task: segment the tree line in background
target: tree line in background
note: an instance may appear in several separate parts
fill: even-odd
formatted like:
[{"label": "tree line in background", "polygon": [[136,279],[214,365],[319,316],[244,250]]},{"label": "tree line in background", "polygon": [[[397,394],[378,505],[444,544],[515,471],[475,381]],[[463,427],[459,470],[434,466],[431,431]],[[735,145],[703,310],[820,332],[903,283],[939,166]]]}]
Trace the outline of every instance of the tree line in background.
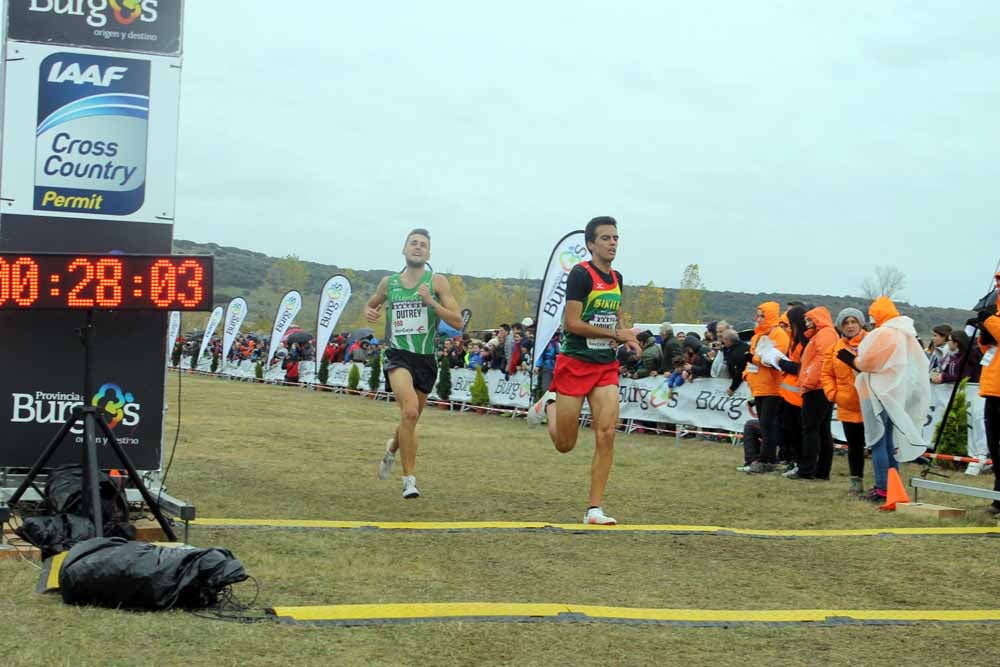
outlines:
[{"label": "tree line in background", "polygon": [[[251,309],[242,330],[269,333],[279,301],[289,289],[299,290],[303,297],[303,307],[297,319],[299,325],[309,330],[314,328],[320,288],[330,276],[337,273],[345,275],[352,283],[352,297],[336,328],[341,331],[370,326],[377,332],[382,332],[385,323],[371,325],[364,319],[364,303],[374,291],[382,277],[390,273],[385,270],[357,270],[301,260],[294,256],[279,258],[237,248],[175,240],[175,252],[182,254],[211,254],[215,256],[215,304],[223,306],[236,296],[243,296]],[[792,293],[753,293],[706,290],[696,263],[684,267],[678,289],[658,287],[651,282],[645,285],[626,285],[622,309],[626,322],[652,323],[664,321],[693,323],[725,319],[738,328],[752,327],[752,317],[758,304],[771,299],[783,304],[792,299],[826,305],[833,314],[849,305],[866,311],[871,299],[869,293],[887,293],[896,298],[905,285],[905,277],[897,267],[876,267],[875,274],[861,285],[862,296],[805,295]],[[541,280],[523,277],[496,279],[449,274],[448,278],[457,302],[472,311],[470,330],[487,329],[535,315]],[[969,311],[949,308],[913,307],[901,302],[901,308],[915,320],[918,331],[926,334],[935,324],[948,323],[958,327],[969,317]],[[185,316],[185,329],[193,329],[207,322],[208,313]]]}]

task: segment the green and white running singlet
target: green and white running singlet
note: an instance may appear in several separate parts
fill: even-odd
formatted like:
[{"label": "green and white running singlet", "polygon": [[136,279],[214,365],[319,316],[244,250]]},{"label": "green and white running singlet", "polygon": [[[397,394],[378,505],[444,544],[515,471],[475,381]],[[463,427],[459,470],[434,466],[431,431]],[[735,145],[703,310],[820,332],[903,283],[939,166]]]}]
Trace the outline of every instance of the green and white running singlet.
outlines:
[{"label": "green and white running singlet", "polygon": [[425,305],[417,291],[421,285],[427,284],[434,296],[432,281],[434,273],[426,268],[424,274],[412,289],[405,288],[401,282],[401,274],[394,274],[389,277],[387,285],[387,326],[389,330],[389,348],[403,350],[417,354],[434,355],[434,338],[437,333],[439,318],[435,310]]}]

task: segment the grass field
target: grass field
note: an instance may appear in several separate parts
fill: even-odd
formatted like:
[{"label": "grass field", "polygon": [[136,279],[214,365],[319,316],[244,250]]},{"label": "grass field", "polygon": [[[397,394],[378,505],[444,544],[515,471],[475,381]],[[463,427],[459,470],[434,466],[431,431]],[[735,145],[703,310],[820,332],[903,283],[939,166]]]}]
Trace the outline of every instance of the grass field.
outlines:
[{"label": "grass field", "polygon": [[[1000,569],[990,537],[849,537],[786,539],[632,533],[470,532],[192,528],[194,545],[230,547],[262,585],[258,606],[439,602],[524,602],[683,609],[996,609]],[[4,665],[173,664],[252,665],[297,664],[395,665],[840,664],[994,665],[1000,660],[989,624],[856,627],[760,626],[713,628],[595,623],[438,622],[349,628],[227,624],[180,612],[141,614],[64,606],[58,598],[33,593],[37,571],[24,562],[0,562],[0,651]],[[583,429],[579,449],[567,455],[556,454],[543,430],[501,417],[428,410],[421,422],[417,476],[424,498],[404,502],[398,482],[376,482],[373,469],[397,416],[394,404],[307,390],[183,376],[183,430],[168,484],[171,494],[197,504],[199,517],[387,521],[581,521],[593,438]],[[774,475],[754,477],[735,472],[742,451],[725,444],[645,435],[619,436],[606,508],[624,524],[688,524],[760,529],[921,527],[934,524],[889,513],[847,498],[846,459],[837,456],[832,482],[791,482]],[[975,508],[975,500],[926,494],[921,500]],[[986,514],[975,512],[958,525],[994,526]],[[170,376],[170,424],[176,416],[176,376]],[[987,485],[988,479],[957,476],[954,482]]]}]

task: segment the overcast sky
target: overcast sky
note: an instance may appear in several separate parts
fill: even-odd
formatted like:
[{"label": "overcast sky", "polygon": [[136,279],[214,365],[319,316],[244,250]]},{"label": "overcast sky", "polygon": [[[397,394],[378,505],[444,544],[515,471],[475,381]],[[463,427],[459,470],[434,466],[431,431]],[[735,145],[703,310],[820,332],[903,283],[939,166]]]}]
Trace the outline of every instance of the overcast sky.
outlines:
[{"label": "overcast sky", "polygon": [[696,262],[708,289],[853,294],[878,263],[899,266],[909,278],[904,298],[914,304],[970,307],[987,290],[1000,253],[1000,146],[997,115],[1000,105],[1000,3],[993,0],[894,2],[514,2],[491,4],[466,2],[280,3],[258,0],[227,3],[188,0],[185,15],[176,237],[361,269],[398,269],[404,234],[415,225],[430,228],[435,270],[483,276],[540,277],[554,241],[598,214],[617,217],[622,242],[616,264],[627,282],[677,287],[685,265]]}]

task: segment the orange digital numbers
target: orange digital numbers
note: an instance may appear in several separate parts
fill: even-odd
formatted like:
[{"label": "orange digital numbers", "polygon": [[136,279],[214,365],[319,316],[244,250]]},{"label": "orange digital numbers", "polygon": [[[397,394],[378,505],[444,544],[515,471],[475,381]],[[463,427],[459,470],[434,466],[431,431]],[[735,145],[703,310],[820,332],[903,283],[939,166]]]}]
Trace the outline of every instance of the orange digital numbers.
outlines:
[{"label": "orange digital numbers", "polygon": [[50,253],[0,253],[0,309],[71,309],[140,310],[211,310],[213,259],[207,256],[171,256],[115,254],[105,255]]},{"label": "orange digital numbers", "polygon": [[155,262],[150,269],[149,292],[150,300],[157,306],[161,308],[169,308],[176,298],[176,285],[177,273],[174,264],[168,259],[160,259]]}]

